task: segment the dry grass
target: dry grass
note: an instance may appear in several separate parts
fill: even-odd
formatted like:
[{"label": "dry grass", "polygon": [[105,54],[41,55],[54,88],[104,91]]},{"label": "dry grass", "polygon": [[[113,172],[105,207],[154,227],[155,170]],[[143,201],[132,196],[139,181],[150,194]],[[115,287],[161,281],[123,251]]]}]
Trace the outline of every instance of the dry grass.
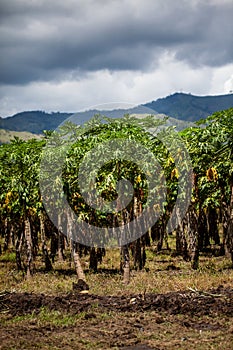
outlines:
[{"label": "dry grass", "polygon": [[[147,252],[147,260],[145,268],[141,271],[131,271],[131,283],[127,286],[123,285],[122,281],[122,277],[119,271],[120,255],[118,250],[107,251],[106,255],[100,265],[97,273],[93,273],[88,270],[88,257],[82,259],[83,266],[86,270],[87,281],[90,287],[91,293],[102,295],[108,295],[157,292],[155,293],[164,293],[172,291],[186,290],[189,288],[195,288],[201,290],[207,290],[221,285],[228,286],[233,286],[233,271],[230,267],[230,260],[225,257],[210,257],[200,256],[200,266],[197,271],[191,270],[189,262],[185,262],[181,257],[173,257],[169,252],[165,251],[159,254],[155,253],[151,247]],[[55,262],[53,271],[49,273],[43,272],[43,265],[41,259],[37,258],[36,265],[37,271],[30,280],[26,280],[21,272],[17,272],[15,265],[13,252],[0,256],[0,290],[5,290],[21,292],[25,291],[29,292],[50,294],[65,293],[72,290],[72,283],[77,281],[73,264],[68,261],[61,263]]]}]

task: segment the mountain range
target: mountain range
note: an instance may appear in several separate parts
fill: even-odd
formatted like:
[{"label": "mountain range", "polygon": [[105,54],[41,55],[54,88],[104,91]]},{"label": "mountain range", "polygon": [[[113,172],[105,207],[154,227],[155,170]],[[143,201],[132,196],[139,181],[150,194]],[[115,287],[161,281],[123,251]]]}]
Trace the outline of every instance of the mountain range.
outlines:
[{"label": "mountain range", "polygon": [[154,101],[129,109],[117,109],[109,111],[95,110],[91,110],[74,114],[75,113],[63,113],[57,112],[47,113],[44,111],[29,111],[21,112],[9,117],[4,118],[0,118],[0,129],[15,131],[26,131],[35,134],[42,134],[44,130],[54,130],[62,123],[68,119],[76,123],[80,124],[90,119],[95,114],[103,114],[109,117],[121,117],[125,114],[132,114],[136,115],[147,114],[153,114],[160,118],[167,116],[169,117],[167,123],[169,125],[176,125],[177,129],[182,129],[188,126],[190,122],[194,122],[200,119],[205,118],[215,112],[233,107],[233,94],[213,96],[196,96],[184,93],[175,93],[164,98],[160,98]]},{"label": "mountain range", "polygon": [[183,120],[192,122],[197,121],[210,115],[217,111],[224,110],[233,107],[233,94],[231,93],[225,95],[207,96],[195,96],[190,94],[178,93],[173,94],[164,98],[158,99],[149,103],[145,104],[145,106],[154,110],[159,113],[163,113],[171,117]]}]

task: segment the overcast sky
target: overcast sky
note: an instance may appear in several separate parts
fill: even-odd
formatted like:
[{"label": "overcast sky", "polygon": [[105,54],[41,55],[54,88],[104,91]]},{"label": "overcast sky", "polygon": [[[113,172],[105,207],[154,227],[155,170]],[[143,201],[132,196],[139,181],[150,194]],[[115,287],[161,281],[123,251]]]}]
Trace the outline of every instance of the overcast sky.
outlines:
[{"label": "overcast sky", "polygon": [[0,116],[5,117],[24,110],[62,111],[73,112],[96,105],[113,102],[124,102],[138,104],[164,97],[177,91],[189,92],[196,95],[223,94],[233,90],[233,0],[65,0],[0,0],[0,41],[1,45],[0,68]]}]

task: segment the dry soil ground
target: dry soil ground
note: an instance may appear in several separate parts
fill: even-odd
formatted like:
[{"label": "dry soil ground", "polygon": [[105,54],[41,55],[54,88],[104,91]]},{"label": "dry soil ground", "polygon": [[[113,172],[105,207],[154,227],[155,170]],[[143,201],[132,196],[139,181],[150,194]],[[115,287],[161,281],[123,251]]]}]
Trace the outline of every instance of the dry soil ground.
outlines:
[{"label": "dry soil ground", "polygon": [[[168,255],[160,256],[151,255],[145,271],[133,273],[130,285],[125,288],[121,283],[121,276],[115,268],[108,273],[101,271],[96,274],[88,272],[87,277],[90,288],[89,294],[80,294],[71,288],[75,278],[75,274],[68,263],[61,268],[56,264],[54,271],[47,274],[39,269],[31,281],[27,281],[14,269],[14,262],[0,258],[0,350],[43,349],[133,349],[138,350],[161,349],[198,349],[203,350],[210,349],[233,350],[233,273],[228,261],[221,257],[211,258],[201,257],[201,268],[197,271],[191,271],[188,263],[183,262],[178,258],[174,258]],[[102,267],[109,267],[110,262],[106,260]],[[112,256],[110,261],[116,261]]]}]

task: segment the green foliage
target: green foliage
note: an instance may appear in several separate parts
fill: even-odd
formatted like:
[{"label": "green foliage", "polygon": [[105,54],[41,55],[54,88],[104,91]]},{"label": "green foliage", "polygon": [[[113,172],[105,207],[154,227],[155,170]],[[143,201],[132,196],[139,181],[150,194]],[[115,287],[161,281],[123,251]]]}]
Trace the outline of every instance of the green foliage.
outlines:
[{"label": "green foliage", "polygon": [[[153,122],[156,129],[161,123],[148,116],[142,119],[134,118],[127,115],[122,119],[113,119],[96,115],[91,121],[80,128],[70,123],[65,124],[58,133],[48,134],[50,142],[56,146],[47,150],[47,160],[52,163],[57,156],[58,160],[62,152],[66,151],[67,137],[72,145],[67,155],[63,175],[63,184],[67,195],[73,206],[82,203],[75,178],[77,174],[79,165],[85,154],[100,143],[105,142],[113,138],[135,140],[154,152],[164,170],[171,195],[170,200],[176,200],[176,181],[174,181],[178,176],[174,161],[161,143],[143,130],[142,126],[151,126]],[[232,164],[233,134],[233,108],[225,111],[215,113],[210,117],[198,123],[196,127],[191,127],[180,133],[186,144],[192,160],[193,168],[195,173],[199,199],[206,205],[219,206],[221,194],[224,190],[224,195],[229,196],[228,184],[232,176],[233,168]],[[2,145],[0,149],[1,203],[1,213],[7,216],[14,214],[21,215],[27,210],[40,207],[40,197],[38,183],[38,176],[41,154],[45,141],[30,140],[26,142],[16,138],[8,145]],[[142,188],[146,194],[145,176],[139,171],[138,167],[126,161],[120,164],[117,160],[107,163],[98,175],[97,183],[100,189],[109,201],[113,200],[116,192],[115,186],[117,179],[125,177],[134,183],[134,191]],[[215,178],[211,179],[210,174],[211,169],[216,172]],[[59,189],[62,184],[57,184]]]},{"label": "green foliage", "polygon": [[195,174],[194,184],[196,188],[194,195],[195,199],[203,205],[205,206],[220,207],[223,199],[229,202],[230,192],[230,184],[232,184],[233,162],[233,108],[215,113],[206,119],[198,122],[196,127],[192,127],[180,133],[186,142],[189,153],[192,159],[193,167]]},{"label": "green foliage", "polygon": [[38,173],[41,151],[44,141],[31,140],[27,142],[16,138],[9,144],[2,145],[0,149],[0,162],[1,160],[0,173],[1,181],[0,185],[1,189],[0,200],[1,206],[0,210],[3,217],[8,217],[10,218],[15,216],[22,217],[31,210],[35,211],[40,200],[38,188]]},{"label": "green foliage", "polygon": [[[80,219],[85,218],[102,226],[114,221],[114,216],[118,210],[110,216],[108,210],[105,215],[99,210],[94,211],[83,198],[77,177],[80,169],[80,164],[84,163],[87,170],[86,179],[87,184],[90,178],[95,178],[95,186],[93,189],[98,191],[106,202],[110,202],[117,199],[117,190],[116,186],[119,180],[125,179],[129,180],[133,187],[134,195],[138,200],[142,207],[148,202],[148,185],[146,177],[151,175],[155,170],[149,162],[144,164],[144,174],[138,166],[128,159],[120,159],[112,157],[112,149],[105,146],[110,140],[117,140],[119,148],[125,147],[125,153],[130,148],[133,142],[140,145],[136,151],[136,157],[139,164],[143,164],[144,149],[154,154],[165,174],[166,180],[173,188],[169,193],[175,198],[177,191],[177,180],[176,176],[171,177],[171,172],[174,168],[174,162],[167,162],[167,158],[169,153],[158,138],[145,130],[148,126],[155,131],[165,122],[160,120],[155,120],[153,116],[148,116],[141,119],[127,115],[123,118],[117,119],[109,118],[104,116],[96,115],[89,121],[81,127],[68,123],[62,126],[57,132],[53,133],[49,141],[49,145],[43,150],[44,170],[41,175],[41,180],[45,189],[45,193],[49,193],[50,198],[47,199],[47,203],[49,202],[58,209],[63,207],[63,201],[64,193],[70,204]],[[158,193],[161,185],[161,180],[158,176],[156,182],[150,188],[151,195]],[[96,169],[100,165],[103,155],[109,157],[110,161],[105,164],[100,166],[97,174],[95,174]],[[127,208],[128,212],[133,212],[134,201],[132,200]],[[64,161],[64,165],[61,179],[61,174],[57,167]],[[124,194],[133,189],[126,184],[124,190]],[[88,154],[93,149],[95,150],[94,159],[92,154]],[[53,174],[53,181],[48,174]],[[135,156],[129,153],[129,158]],[[94,161],[94,169],[91,167]],[[87,190],[83,186],[82,191]]]}]

